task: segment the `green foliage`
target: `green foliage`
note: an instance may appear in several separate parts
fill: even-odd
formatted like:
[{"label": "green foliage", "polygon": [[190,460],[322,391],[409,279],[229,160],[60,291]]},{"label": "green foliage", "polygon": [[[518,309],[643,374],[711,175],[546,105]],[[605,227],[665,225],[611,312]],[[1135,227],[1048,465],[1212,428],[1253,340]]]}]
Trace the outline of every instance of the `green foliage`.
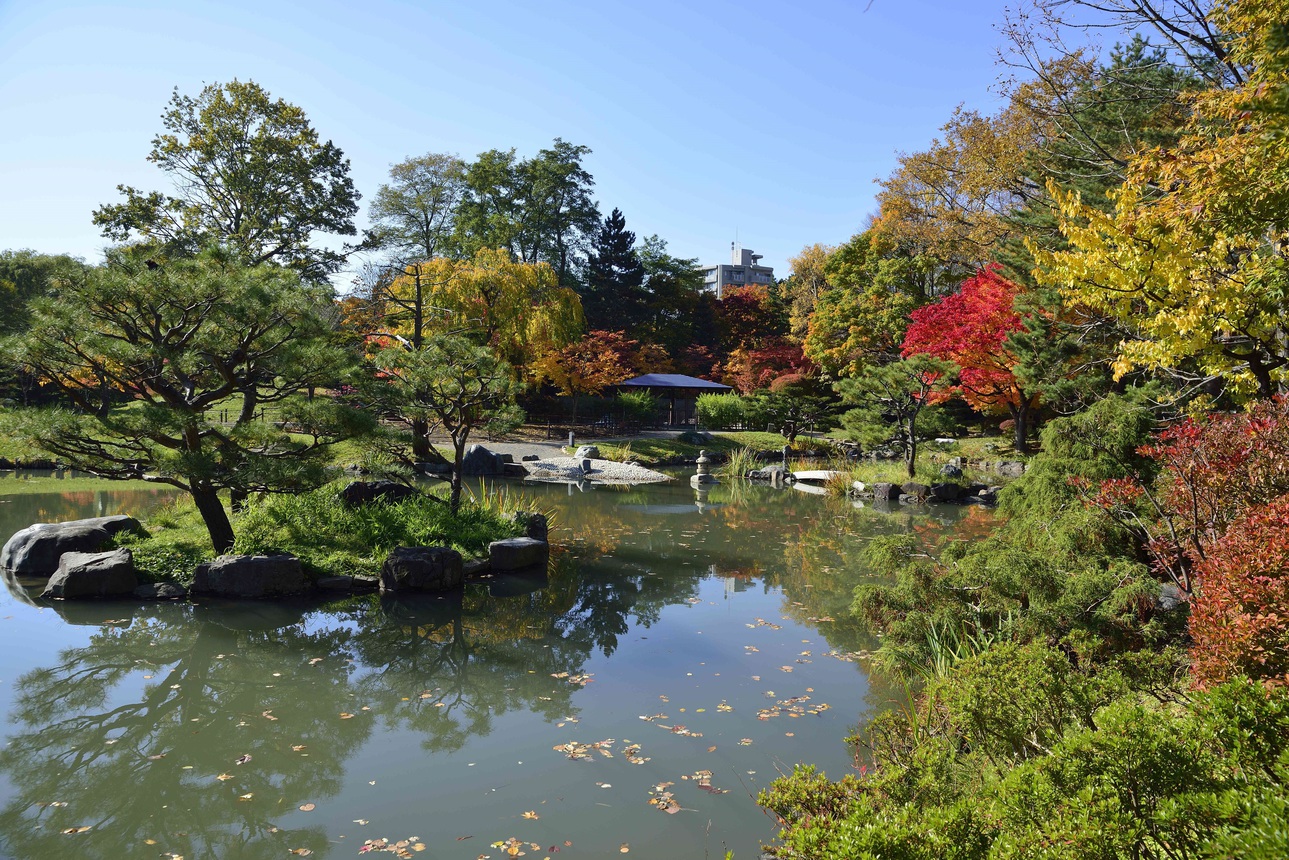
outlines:
[{"label": "green foliage", "polygon": [[349,176],[349,162],[331,141],[322,142],[301,108],[273,98],[259,84],[234,80],[228,84],[210,83],[195,97],[179,95],[177,87],[162,118],[164,131],[153,139],[148,159],[165,171],[180,191],[178,198],[119,185],[126,201],[102,206],[93,215],[106,237],[119,241],[145,239],[163,246],[169,254],[194,254],[211,244],[223,244],[235,250],[243,263],[254,266],[267,262],[289,265],[313,281],[322,282],[342,264],[345,256],[335,251],[308,245],[313,231],[353,236],[359,196]]},{"label": "green foliage", "polygon": [[351,508],[339,501],[339,485],[330,485],[314,492],[289,496],[271,496],[251,506],[238,521],[237,552],[252,554],[280,552],[295,554],[310,571],[319,574],[377,574],[388,552],[398,546],[447,545],[468,557],[484,555],[490,541],[517,535],[518,527],[490,508],[466,504],[454,514],[443,499],[423,495],[395,504],[373,504]]},{"label": "green foliage", "polygon": [[706,429],[727,430],[743,424],[748,420],[745,399],[739,395],[732,393],[723,394],[701,394],[696,401],[696,410],[700,425]]},{"label": "green foliage", "polygon": [[887,364],[867,367],[859,376],[841,381],[837,387],[845,403],[859,406],[842,416],[842,425],[855,440],[870,446],[893,440],[903,450],[907,475],[913,478],[919,442],[933,437],[941,429],[934,420],[920,420],[930,415],[926,410],[947,385],[954,370],[953,364],[925,355],[914,356]]},{"label": "green foliage", "polygon": [[[329,397],[307,398],[304,390],[333,386],[345,378],[353,358],[331,340],[329,323],[322,313],[331,297],[330,288],[308,286],[287,269],[268,264],[248,268],[224,248],[212,248],[193,258],[164,259],[138,247],[110,251],[106,264],[58,280],[52,295],[33,303],[30,330],[3,343],[7,356],[62,394],[74,409],[31,410],[14,416],[15,433],[77,469],[107,478],[143,478],[185,490],[199,503],[215,549],[227,549],[234,537],[217,493],[226,488],[239,497],[251,492],[301,489],[320,485],[327,479],[325,454],[329,445],[370,428],[370,417]],[[274,405],[281,423],[273,426],[259,415],[265,405]]]},{"label": "green foliage", "polygon": [[660,406],[660,400],[645,390],[637,391],[620,391],[615,398],[615,405],[627,421],[648,424],[655,420],[659,412]]}]

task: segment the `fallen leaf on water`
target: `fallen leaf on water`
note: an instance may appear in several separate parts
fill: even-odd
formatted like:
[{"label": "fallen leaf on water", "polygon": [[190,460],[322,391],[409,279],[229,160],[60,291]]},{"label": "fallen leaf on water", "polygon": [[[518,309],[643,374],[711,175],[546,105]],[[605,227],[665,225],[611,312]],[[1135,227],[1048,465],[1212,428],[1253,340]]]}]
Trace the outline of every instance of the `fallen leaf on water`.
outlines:
[{"label": "fallen leaf on water", "polygon": [[306,848],[298,848],[294,849],[290,849],[289,853],[300,856],[308,856],[313,853],[310,849]]},{"label": "fallen leaf on water", "polygon": [[93,828],[90,826],[79,826],[66,829],[61,832],[64,834],[76,834],[88,831]]},{"label": "fallen leaf on water", "polygon": [[247,793],[239,796],[239,800],[246,801],[250,801],[253,797],[253,793]]},{"label": "fallen leaf on water", "polygon": [[233,778],[232,774],[222,773],[216,777],[217,780],[222,781],[226,781]]},{"label": "fallen leaf on water", "polygon": [[146,758],[151,761],[159,760],[165,758],[167,754],[163,753],[161,754],[150,755]]},{"label": "fallen leaf on water", "polygon": [[359,824],[360,826],[364,826],[368,824],[370,820],[359,818],[361,819],[353,819],[353,823]]},{"label": "fallen leaf on water", "polygon": [[306,749],[306,745],[302,744],[292,745],[291,750],[297,752],[301,751]]},{"label": "fallen leaf on water", "polygon": [[313,811],[316,807],[314,803],[306,803],[299,806],[299,811]]},{"label": "fallen leaf on water", "polygon": [[280,718],[273,716],[271,710],[267,710],[262,713],[262,717],[271,721],[276,721]]},{"label": "fallen leaf on water", "polygon": [[739,741],[739,745],[747,746],[753,743],[752,739],[748,738],[744,738]]},{"label": "fallen leaf on water", "polygon": [[323,660],[325,658],[317,657],[308,661],[310,665],[315,665]]},{"label": "fallen leaf on water", "polygon": [[630,849],[628,843],[622,843],[619,849],[619,852],[624,854],[629,853]]},{"label": "fallen leaf on water", "polygon": [[235,764],[240,765],[244,764],[250,761],[253,757],[249,754],[244,754],[235,760]]},{"label": "fallen leaf on water", "polygon": [[707,751],[710,753],[716,751],[717,747],[716,745],[713,745],[708,747]]},{"label": "fallen leaf on water", "polygon": [[354,714],[346,712],[341,712],[339,716],[341,720],[342,719],[350,719],[354,717]]},{"label": "fallen leaf on water", "polygon": [[525,811],[522,816],[525,819],[537,820],[540,816],[534,811]]}]

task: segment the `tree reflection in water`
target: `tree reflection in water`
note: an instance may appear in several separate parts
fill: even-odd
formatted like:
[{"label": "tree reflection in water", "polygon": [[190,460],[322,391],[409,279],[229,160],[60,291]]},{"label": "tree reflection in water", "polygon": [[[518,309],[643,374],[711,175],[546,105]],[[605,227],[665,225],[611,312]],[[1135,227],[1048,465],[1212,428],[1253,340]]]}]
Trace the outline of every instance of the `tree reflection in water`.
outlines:
[{"label": "tree reflection in water", "polygon": [[682,600],[695,586],[686,578],[649,577],[629,569],[599,569],[594,576],[581,575],[571,555],[556,553],[548,577],[509,577],[450,598],[352,599],[318,610],[270,605],[169,605],[138,608],[62,603],[55,607],[69,622],[101,624],[114,613],[126,614],[93,633],[87,645],[63,651],[55,664],[26,672],[17,682],[10,743],[0,754],[0,771],[13,785],[12,799],[0,812],[0,845],[11,856],[50,856],[70,850],[66,828],[91,827],[93,836],[75,844],[76,855],[108,858],[167,852],[190,857],[280,857],[294,849],[324,850],[328,839],[322,827],[283,826],[282,817],[304,803],[317,803],[340,792],[346,763],[374,734],[402,727],[421,733],[426,751],[448,752],[492,731],[494,717],[521,709],[553,721],[572,713],[574,686],[552,680],[552,673],[580,674],[592,652],[612,653],[630,622],[650,624],[664,605]]}]

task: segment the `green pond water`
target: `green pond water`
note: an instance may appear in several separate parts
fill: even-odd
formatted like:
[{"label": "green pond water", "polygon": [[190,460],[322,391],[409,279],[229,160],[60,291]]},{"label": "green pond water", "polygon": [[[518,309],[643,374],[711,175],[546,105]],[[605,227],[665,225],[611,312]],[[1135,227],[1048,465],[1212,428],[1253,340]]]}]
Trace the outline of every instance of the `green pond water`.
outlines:
[{"label": "green pond water", "polygon": [[[695,858],[756,858],[776,827],[752,799],[772,778],[804,760],[838,777],[853,765],[843,741],[848,729],[896,697],[868,680],[863,653],[876,643],[846,612],[853,587],[868,575],[858,557],[866,540],[889,531],[944,532],[965,515],[955,508],[879,512],[794,490],[725,483],[700,497],[683,481],[628,490],[540,485],[508,488],[553,515],[552,543],[559,545],[546,577],[498,577],[470,585],[459,598],[384,601],[376,596],[327,604],[43,603],[11,582],[0,612],[0,855],[18,857],[358,857],[370,840],[409,841],[403,850],[424,858],[584,857]],[[124,512],[144,513],[165,495],[114,490],[68,494],[0,496],[0,539],[33,522]]]}]

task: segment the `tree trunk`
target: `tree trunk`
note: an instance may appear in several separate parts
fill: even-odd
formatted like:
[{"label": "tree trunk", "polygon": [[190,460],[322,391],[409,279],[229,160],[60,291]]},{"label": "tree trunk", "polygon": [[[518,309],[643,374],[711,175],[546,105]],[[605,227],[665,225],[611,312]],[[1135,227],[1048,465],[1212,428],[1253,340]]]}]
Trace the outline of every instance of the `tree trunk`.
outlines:
[{"label": "tree trunk", "polygon": [[915,434],[915,419],[910,419],[906,428],[907,436],[905,450],[906,448],[906,467],[907,475],[910,480],[915,477],[916,472],[917,438]]},{"label": "tree trunk", "polygon": [[410,422],[412,441],[411,448],[414,462],[434,461],[435,457],[429,439],[429,422],[423,419],[414,419]]},{"label": "tree trunk", "polygon": [[454,514],[458,513],[461,497],[462,477],[465,440],[458,442],[454,439],[454,459],[450,482],[450,511]]},{"label": "tree trunk", "polygon": [[193,485],[190,492],[206,527],[216,554],[223,554],[231,551],[234,541],[234,533],[227,512],[218,496],[217,490],[207,485]]},{"label": "tree trunk", "polygon": [[1010,409],[1014,425],[1014,446],[1017,454],[1029,454],[1028,440],[1030,406],[1027,402],[1019,406],[1015,406]]}]

